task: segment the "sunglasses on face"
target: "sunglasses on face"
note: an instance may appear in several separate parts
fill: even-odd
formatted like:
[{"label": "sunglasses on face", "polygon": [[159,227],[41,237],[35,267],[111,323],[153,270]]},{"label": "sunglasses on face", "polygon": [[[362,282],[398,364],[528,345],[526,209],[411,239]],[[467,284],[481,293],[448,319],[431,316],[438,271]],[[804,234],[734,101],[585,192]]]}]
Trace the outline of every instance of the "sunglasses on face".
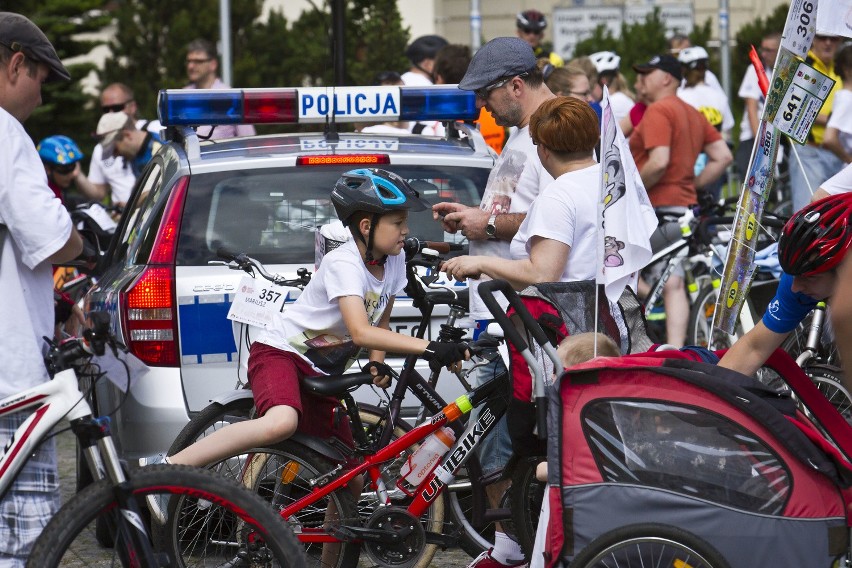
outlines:
[{"label": "sunglasses on face", "polygon": [[543,30],[527,29],[521,28],[521,30],[524,34],[531,35],[543,35]]},{"label": "sunglasses on face", "polygon": [[127,104],[134,101],[131,99],[123,103],[110,105],[103,105],[101,108],[103,113],[110,113],[119,112],[123,111]]},{"label": "sunglasses on face", "polygon": [[200,65],[211,61],[213,59],[211,58],[188,58],[187,57],[186,62],[187,65],[192,64]]},{"label": "sunglasses on face", "polygon": [[75,164],[68,164],[64,165],[55,165],[52,169],[57,173],[61,175],[66,175],[71,173],[75,170],[76,166]]},{"label": "sunglasses on face", "polygon": [[474,91],[475,95],[479,98],[485,100],[488,98],[491,92],[505,85],[516,77],[522,78],[528,76],[527,71],[521,74],[499,79],[492,83]]}]

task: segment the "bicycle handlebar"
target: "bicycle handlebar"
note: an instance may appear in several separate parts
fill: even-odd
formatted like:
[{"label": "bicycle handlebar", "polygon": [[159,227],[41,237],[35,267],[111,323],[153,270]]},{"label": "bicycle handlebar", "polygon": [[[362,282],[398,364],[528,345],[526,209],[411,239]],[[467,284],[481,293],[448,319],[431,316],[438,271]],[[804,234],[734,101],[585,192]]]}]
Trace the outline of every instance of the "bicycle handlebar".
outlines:
[{"label": "bicycle handlebar", "polygon": [[450,243],[442,241],[433,241],[421,240],[415,237],[409,237],[405,239],[403,250],[408,258],[420,253],[425,249],[432,249],[441,254],[446,254],[453,251],[460,251],[464,249],[464,245],[454,243]]},{"label": "bicycle handlebar", "polygon": [[278,285],[302,288],[310,281],[311,273],[304,267],[297,269],[297,278],[293,279],[287,279],[280,275],[268,272],[261,262],[249,256],[242,252],[238,253],[231,250],[226,247],[219,247],[216,251],[216,256],[236,265],[228,267],[234,269],[240,269],[252,275],[255,270],[265,279]]}]

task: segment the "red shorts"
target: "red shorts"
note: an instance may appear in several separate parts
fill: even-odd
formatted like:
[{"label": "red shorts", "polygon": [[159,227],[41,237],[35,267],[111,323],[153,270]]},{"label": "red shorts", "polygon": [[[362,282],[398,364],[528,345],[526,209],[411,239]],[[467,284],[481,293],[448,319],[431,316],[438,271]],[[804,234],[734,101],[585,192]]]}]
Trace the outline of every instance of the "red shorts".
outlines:
[{"label": "red shorts", "polygon": [[[298,431],[305,434],[325,438],[336,437],[354,449],[354,443],[348,418],[338,400],[332,397],[319,396],[305,390],[300,381],[301,377],[321,375],[296,353],[286,351],[261,343],[254,343],[251,348],[248,363],[248,377],[258,415],[262,417],[271,407],[282,405],[294,408],[299,413]],[[341,408],[337,413],[333,412],[337,407]]]}]

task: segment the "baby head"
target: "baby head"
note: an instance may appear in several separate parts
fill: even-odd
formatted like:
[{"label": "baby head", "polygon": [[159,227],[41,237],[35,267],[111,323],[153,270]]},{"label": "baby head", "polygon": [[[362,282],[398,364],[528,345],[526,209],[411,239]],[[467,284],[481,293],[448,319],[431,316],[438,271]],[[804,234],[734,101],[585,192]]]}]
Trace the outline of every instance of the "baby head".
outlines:
[{"label": "baby head", "polygon": [[620,349],[614,341],[606,335],[600,333],[588,332],[566,337],[560,344],[557,350],[557,353],[564,367],[568,368],[590,360],[595,357],[595,344],[597,341],[597,356],[612,356],[616,357],[621,355]]}]

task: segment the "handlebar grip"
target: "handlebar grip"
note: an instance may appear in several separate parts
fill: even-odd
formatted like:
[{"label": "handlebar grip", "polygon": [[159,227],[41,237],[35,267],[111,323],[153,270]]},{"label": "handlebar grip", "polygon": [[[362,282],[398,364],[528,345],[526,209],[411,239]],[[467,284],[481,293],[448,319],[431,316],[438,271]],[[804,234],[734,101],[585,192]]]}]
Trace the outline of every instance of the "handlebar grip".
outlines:
[{"label": "handlebar grip", "polygon": [[236,261],[239,254],[223,246],[216,249],[216,253],[217,257],[221,258],[228,261]]},{"label": "handlebar grip", "polygon": [[781,229],[783,229],[788,220],[781,217],[773,216],[764,216],[761,220],[761,224],[765,226]]},{"label": "handlebar grip", "polygon": [[435,250],[440,254],[446,254],[452,251],[459,251],[464,250],[464,245],[455,243],[451,243],[443,241],[431,241],[421,240],[415,237],[407,237],[404,242],[404,250],[408,258],[420,253],[423,249],[428,248]]},{"label": "handlebar grip", "polygon": [[481,298],[498,323],[504,331],[506,337],[520,352],[528,348],[525,341],[517,331],[495,297],[494,292],[501,291],[521,319],[525,327],[533,336],[538,343],[543,346],[549,343],[547,336],[523,303],[518,295],[506,280],[491,280],[480,284],[477,288]]}]

